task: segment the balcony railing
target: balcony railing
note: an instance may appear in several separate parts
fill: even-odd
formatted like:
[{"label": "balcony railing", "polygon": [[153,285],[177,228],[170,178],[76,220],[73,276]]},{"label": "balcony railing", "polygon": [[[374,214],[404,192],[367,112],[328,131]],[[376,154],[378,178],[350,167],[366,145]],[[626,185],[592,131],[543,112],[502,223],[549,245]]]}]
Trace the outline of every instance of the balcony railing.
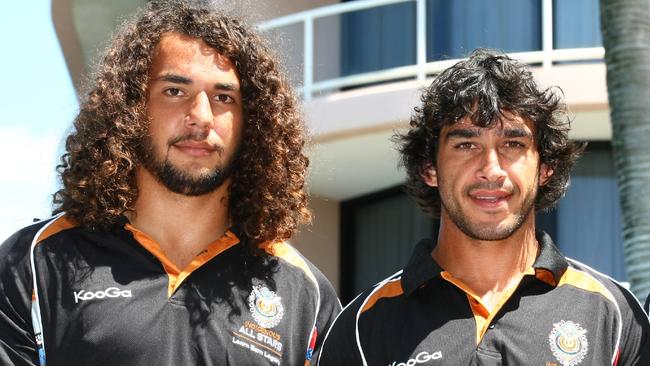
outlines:
[{"label": "balcony railing", "polygon": [[[395,80],[401,80],[410,78],[424,81],[428,75],[435,75],[459,61],[458,59],[427,61],[427,23],[426,10],[427,0],[359,0],[322,7],[292,14],[260,23],[257,27],[265,32],[298,26],[302,27],[302,61],[302,79],[298,86],[305,100],[309,102],[315,94],[342,88],[347,88]],[[401,3],[415,3],[415,23],[416,51],[415,64],[319,80],[314,79],[315,51],[315,24],[316,20],[353,12],[392,5]],[[604,49],[600,47],[562,49],[554,49],[553,40],[553,0],[541,0],[541,50],[537,51],[508,53],[511,57],[530,64],[540,64],[546,68],[553,67],[554,63],[563,62],[600,60],[604,59]]]}]

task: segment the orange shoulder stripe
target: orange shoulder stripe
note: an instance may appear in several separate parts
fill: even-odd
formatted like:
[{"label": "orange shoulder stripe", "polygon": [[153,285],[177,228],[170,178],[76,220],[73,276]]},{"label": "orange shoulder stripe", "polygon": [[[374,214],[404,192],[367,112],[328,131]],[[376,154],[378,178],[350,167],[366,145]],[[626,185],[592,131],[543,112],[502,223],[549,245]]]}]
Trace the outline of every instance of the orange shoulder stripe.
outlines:
[{"label": "orange shoulder stripe", "polygon": [[603,284],[587,273],[573,268],[569,267],[564,274],[558,283],[558,287],[564,285],[569,285],[588,291],[600,294],[612,302],[616,302],[611,293]]},{"label": "orange shoulder stripe", "polygon": [[50,223],[46,229],[40,234],[36,241],[38,243],[39,243],[56,234],[65,230],[73,228],[79,226],[65,215],[63,215],[53,220],[55,222]]},{"label": "orange shoulder stripe", "polygon": [[305,261],[292,246],[283,241],[267,241],[259,245],[259,247],[269,254],[283,259],[293,265],[301,269],[307,276],[311,280],[317,285],[317,280]]},{"label": "orange shoulder stripe", "polygon": [[396,279],[386,283],[382,285],[380,289],[371,294],[366,303],[361,310],[360,313],[367,311],[375,305],[377,301],[383,298],[396,297],[402,295],[404,292],[402,288],[400,279]]}]

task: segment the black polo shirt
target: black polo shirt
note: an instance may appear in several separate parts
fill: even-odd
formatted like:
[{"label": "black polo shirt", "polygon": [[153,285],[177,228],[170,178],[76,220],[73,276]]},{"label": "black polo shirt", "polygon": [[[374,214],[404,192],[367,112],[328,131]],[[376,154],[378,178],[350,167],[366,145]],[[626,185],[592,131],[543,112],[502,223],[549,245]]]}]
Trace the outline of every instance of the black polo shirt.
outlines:
[{"label": "black polo shirt", "polygon": [[77,227],[64,216],[36,224],[19,231],[0,247],[0,365],[156,365],[309,365],[313,355],[319,351],[324,334],[341,308],[333,288],[320,272],[287,243],[279,241],[260,245],[261,253],[254,256],[234,232],[229,231],[196,257],[186,268],[178,269],[165,256],[158,244],[126,222],[106,231],[93,232]]},{"label": "black polo shirt", "polygon": [[471,365],[540,365],[544,366],[609,365],[650,365],[648,334],[650,326],[648,319],[635,297],[614,281],[586,266],[562,256],[545,233],[537,232],[540,254],[517,287],[504,297],[492,312],[485,310],[478,297],[438,265],[430,256],[435,244],[429,240],[419,242],[407,267],[359,296],[343,310],[326,337],[319,361],[319,365],[378,365],[382,366]]}]

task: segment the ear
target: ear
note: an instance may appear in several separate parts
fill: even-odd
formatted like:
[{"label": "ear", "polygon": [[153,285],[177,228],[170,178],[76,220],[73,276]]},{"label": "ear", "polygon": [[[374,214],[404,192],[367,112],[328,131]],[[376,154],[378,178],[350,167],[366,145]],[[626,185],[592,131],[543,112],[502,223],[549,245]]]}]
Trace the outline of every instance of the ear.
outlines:
[{"label": "ear", "polygon": [[547,165],[542,163],[540,166],[539,177],[539,185],[542,186],[546,184],[554,173],[553,169],[552,169]]},{"label": "ear", "polygon": [[422,170],[420,174],[425,184],[426,184],[431,187],[438,187],[437,172],[436,168],[431,165],[427,164]]}]

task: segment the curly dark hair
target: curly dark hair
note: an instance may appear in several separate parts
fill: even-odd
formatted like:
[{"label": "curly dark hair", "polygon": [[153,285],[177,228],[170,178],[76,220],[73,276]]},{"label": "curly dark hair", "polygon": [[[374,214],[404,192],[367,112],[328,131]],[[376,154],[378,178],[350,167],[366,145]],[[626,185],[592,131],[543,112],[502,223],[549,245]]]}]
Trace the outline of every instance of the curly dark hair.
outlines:
[{"label": "curly dark hair", "polygon": [[153,1],[133,20],[125,25],[115,37],[98,69],[92,88],[81,104],[80,111],[74,122],[74,130],[66,139],[66,151],[58,168],[64,187],[54,194],[55,213],[64,212],[77,223],[92,230],[105,228],[118,222],[121,216],[133,209],[138,193],[134,169],[143,162],[138,146],[147,135],[149,123],[146,113],[148,75],[155,49],[164,34],[173,32],[200,39],[232,62],[238,71],[243,99],[244,124],[241,145],[235,159],[229,195],[229,211],[231,219],[241,233],[254,242],[288,238],[293,235],[298,225],[311,219],[303,184],[309,160],[303,152],[306,137],[302,117],[292,90],[267,45],[241,18],[217,9],[216,5],[203,1]]},{"label": "curly dark hair", "polygon": [[560,88],[549,88],[540,90],[526,66],[492,50],[478,49],[473,52],[467,60],[460,61],[437,76],[421,97],[422,107],[416,107],[410,122],[410,129],[403,134],[398,133],[393,137],[401,154],[401,163],[407,170],[406,190],[425,211],[435,217],[440,217],[441,204],[438,189],[425,184],[422,177],[423,170],[429,166],[435,167],[439,136],[442,128],[451,125],[468,116],[474,125],[481,127],[492,127],[504,117],[504,112],[512,113],[532,122],[535,130],[535,141],[540,157],[540,162],[551,168],[553,173],[547,183],[540,187],[535,203],[535,209],[542,210],[553,207],[568,189],[571,168],[587,144],[569,141],[568,134],[570,125],[565,106],[561,101],[562,94]]}]

